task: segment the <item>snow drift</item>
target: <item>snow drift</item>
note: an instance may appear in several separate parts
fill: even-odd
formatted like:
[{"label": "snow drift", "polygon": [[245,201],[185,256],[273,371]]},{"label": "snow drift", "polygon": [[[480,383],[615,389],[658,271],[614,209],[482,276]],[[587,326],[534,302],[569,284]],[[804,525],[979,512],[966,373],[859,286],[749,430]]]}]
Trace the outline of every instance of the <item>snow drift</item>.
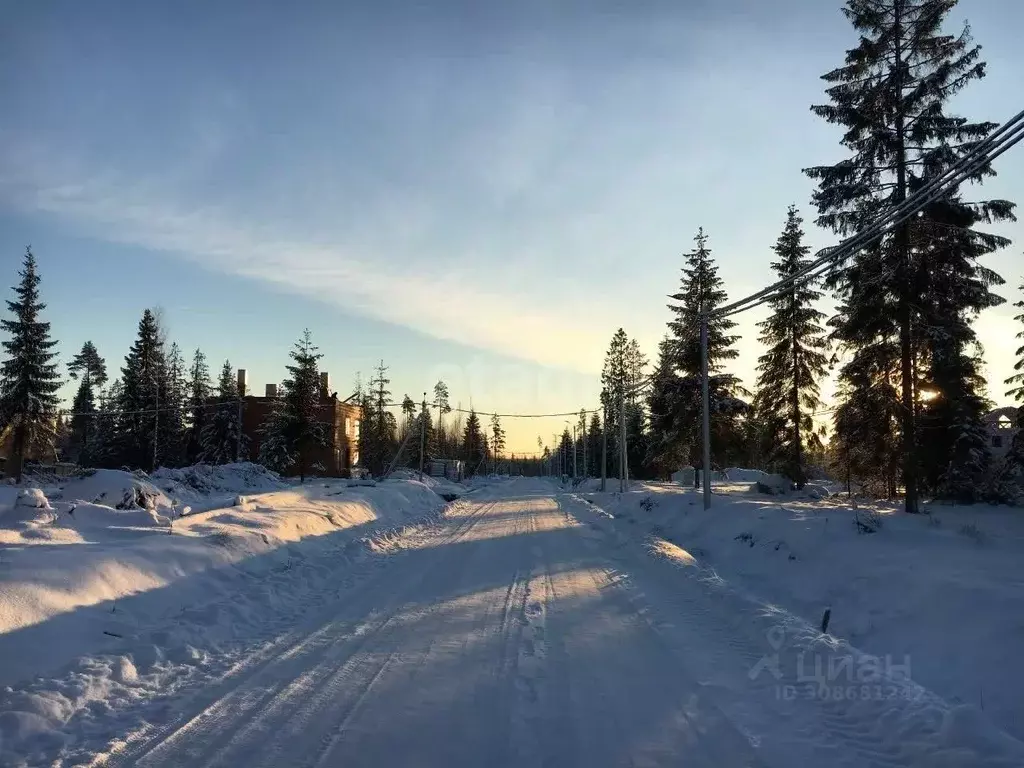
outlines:
[{"label": "snow drift", "polygon": [[[703,510],[700,493],[660,483],[638,483],[630,493],[585,496],[605,511],[623,534],[655,537],[681,549],[738,590],[776,610],[785,611],[817,627],[826,608],[832,608],[829,632],[868,653],[912,659],[913,678],[953,703],[984,708],[985,714],[1018,739],[1024,737],[1024,701],[1017,688],[1024,669],[1019,653],[1024,596],[1019,587],[1020,564],[1024,558],[1024,516],[1019,508],[931,505],[925,515],[905,515],[891,502],[854,506],[843,496],[816,500],[814,494],[829,492],[825,484],[810,486],[803,495],[771,496],[751,493],[742,486],[716,486],[711,510]],[[655,547],[662,555],[672,549],[660,543]]]},{"label": "snow drift", "polygon": [[[192,602],[203,602],[224,578],[224,569],[262,568],[273,560],[273,552],[313,537],[363,535],[437,512],[445,502],[424,484],[411,481],[389,481],[376,487],[348,488],[344,481],[321,482],[288,489],[277,477],[251,464],[225,467],[159,471],[153,478],[115,470],[99,470],[52,489],[4,489],[0,502],[0,684],[7,684],[60,666],[109,640],[103,629],[110,620],[97,618],[100,610],[117,614],[117,601],[146,594],[148,598],[133,601],[133,624],[145,623]],[[223,491],[233,492],[213,509],[180,516],[182,499],[198,504]],[[124,615],[111,622],[120,626]]]}]

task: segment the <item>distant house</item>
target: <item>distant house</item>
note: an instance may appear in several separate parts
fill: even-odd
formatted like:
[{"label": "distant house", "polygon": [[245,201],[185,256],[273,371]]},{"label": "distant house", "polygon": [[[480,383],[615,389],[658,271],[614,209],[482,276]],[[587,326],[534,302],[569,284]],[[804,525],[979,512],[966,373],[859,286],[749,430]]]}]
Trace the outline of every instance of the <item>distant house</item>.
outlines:
[{"label": "distant house", "polygon": [[989,437],[989,448],[994,458],[1002,458],[1009,450],[1018,431],[1018,408],[1012,406],[997,409],[987,414],[984,418]]},{"label": "distant house", "polygon": [[[330,392],[330,380],[327,372],[321,372],[320,420],[328,425],[328,438],[326,447],[317,449],[311,459],[311,466],[322,465],[324,476],[343,477],[351,476],[354,467],[359,466],[359,451],[358,446],[361,417],[361,409],[358,405],[339,400],[337,392]],[[278,397],[277,384],[267,384],[264,396],[245,396],[243,407],[243,431],[248,440],[250,461],[257,462],[261,440],[261,430],[268,418]]]}]

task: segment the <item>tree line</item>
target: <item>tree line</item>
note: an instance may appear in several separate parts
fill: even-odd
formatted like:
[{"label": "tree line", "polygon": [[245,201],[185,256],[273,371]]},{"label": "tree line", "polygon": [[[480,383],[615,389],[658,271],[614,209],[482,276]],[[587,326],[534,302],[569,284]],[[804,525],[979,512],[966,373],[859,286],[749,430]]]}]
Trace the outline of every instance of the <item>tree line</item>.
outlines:
[{"label": "tree line", "polygon": [[[981,261],[1010,242],[984,229],[987,224],[1014,220],[1014,204],[1005,200],[970,200],[958,189],[927,204],[918,215],[832,269],[824,281],[802,280],[770,299],[771,315],[759,325],[762,348],[753,392],[747,391],[726,366],[737,357],[733,320],[713,313],[728,301],[703,229],[685,259],[680,290],[672,295],[671,318],[652,372],[642,427],[635,418],[628,440],[647,447],[642,460],[632,464],[634,472],[659,477],[681,465],[701,465],[700,316],[712,312],[708,332],[712,463],[717,466],[742,465],[779,471],[802,486],[809,465],[824,467],[885,497],[905,493],[908,511],[916,511],[920,494],[964,502],[1018,498],[1024,488],[1024,440],[1019,435],[1006,458],[994,460],[984,417],[992,407],[981,372],[982,348],[972,323],[981,311],[1005,302],[994,290],[1006,281]],[[862,230],[950,168],[998,126],[949,113],[949,99],[986,73],[968,27],[953,35],[942,28],[957,0],[849,0],[843,9],[860,38],[839,67],[823,75],[829,103],[810,107],[815,114],[842,128],[846,156],[835,164],[809,167],[803,172],[818,183],[813,198],[818,225],[844,238]],[[771,268],[780,280],[794,276],[811,261],[798,209],[789,207]],[[830,370],[838,370],[839,389],[827,446],[814,415],[821,410],[820,382]],[[1021,347],[1005,396],[1024,403],[1024,351]],[[831,318],[818,309],[825,290],[839,303]],[[980,165],[970,180],[976,184],[996,174],[989,165]],[[621,347],[620,330],[609,351],[606,372]],[[606,381],[606,397],[621,397]]]},{"label": "tree line", "polygon": [[[648,378],[643,374],[649,362],[621,329],[612,340],[602,377],[601,415],[546,450],[578,453],[587,440],[587,464],[601,460],[591,441],[608,439],[607,462],[618,462],[617,435],[627,432],[627,464],[636,476],[663,476],[681,465],[700,466],[700,315],[712,312],[708,330],[712,463],[766,467],[804,483],[809,465],[826,466],[886,497],[903,492],[912,512],[921,493],[964,502],[1012,497],[1024,483],[1024,437],[997,463],[991,454],[984,416],[992,406],[981,371],[982,347],[972,324],[981,311],[1005,302],[995,291],[1006,281],[981,260],[1011,243],[984,228],[993,223],[1014,220],[1014,204],[1006,200],[970,200],[960,188],[930,202],[913,218],[833,268],[822,283],[802,281],[770,299],[771,316],[759,325],[762,352],[752,393],[726,368],[737,356],[734,321],[713,313],[728,301],[705,231],[699,230],[685,259],[679,291],[670,295],[670,321]],[[967,26],[952,35],[943,29],[956,0],[848,0],[843,9],[859,38],[838,67],[824,74],[828,103],[811,106],[813,113],[843,129],[841,161],[803,169],[818,184],[812,198],[817,225],[843,237],[858,232],[952,167],[997,126],[950,113],[949,100],[985,74],[985,64]],[[3,329],[8,335],[0,368],[0,424],[12,437],[12,469],[18,473],[26,446],[38,439],[66,442],[68,455],[98,466],[139,466],[225,460],[243,453],[235,413],[239,396],[227,361],[214,388],[198,349],[189,365],[175,344],[168,345],[155,314],[145,311],[138,337],[113,382],[96,348],[87,342],[68,367],[79,386],[68,425],[54,420],[60,379],[39,293],[35,259],[29,251]],[[381,472],[394,460],[416,466],[429,456],[459,456],[474,472],[505,452],[499,422],[485,427],[475,413],[450,417],[447,388],[435,389],[429,403],[406,396],[395,414],[384,364],[358,396],[364,411],[359,440],[362,463]],[[293,353],[293,362],[260,456],[270,464],[305,464],[323,429],[310,414],[317,353],[307,335]],[[773,269],[779,278],[792,277],[810,261],[800,212],[791,206],[774,250]],[[826,445],[819,426],[820,382],[829,370],[838,370],[839,390]],[[1015,403],[1024,403],[1024,346],[1005,392]],[[817,308],[826,291],[839,303],[831,318]],[[980,183],[996,173],[982,163],[969,181]]]},{"label": "tree line", "polygon": [[499,416],[493,415],[487,425],[472,408],[466,415],[452,408],[448,386],[442,379],[417,402],[407,393],[398,404],[394,403],[387,366],[381,360],[366,385],[357,377],[355,388],[362,415],[359,436],[360,464],[375,476],[380,476],[392,468],[402,467],[414,469],[427,466],[434,459],[444,459],[462,461],[462,477],[495,471],[501,466],[520,472],[524,470],[525,462],[506,452],[505,432]]},{"label": "tree line", "polygon": [[[196,349],[188,362],[175,342],[169,342],[158,312],[148,308],[142,314],[135,339],[117,374],[111,377],[105,359],[90,339],[67,363],[67,376],[78,384],[68,413],[60,411],[57,393],[63,383],[48,322],[44,322],[37,260],[29,247],[25,254],[13,300],[6,302],[11,316],[0,322],[10,338],[2,343],[5,355],[0,365],[0,433],[11,445],[4,473],[19,479],[32,449],[89,467],[143,469],[184,466],[198,463],[223,464],[248,459],[251,446],[241,424],[246,393],[229,360],[223,361],[217,381],[213,383],[204,351]],[[418,467],[436,457],[463,459],[465,475],[495,470],[505,458],[505,434],[497,415],[486,428],[474,412],[444,420],[452,411],[447,385],[441,380],[434,387],[432,400],[418,407],[407,394],[401,404],[401,422],[394,413],[386,367],[382,360],[366,388],[358,384],[354,396],[362,411],[358,442],[361,465],[377,477],[393,466]],[[259,463],[281,472],[292,471],[302,477],[325,470],[316,460],[319,450],[331,444],[332,437],[323,407],[330,398],[321,383],[319,365],[322,357],[308,328],[290,352],[286,375],[259,431]],[[431,408],[437,409],[437,424],[431,418]]]},{"label": "tree line", "polygon": [[6,303],[11,317],[0,322],[10,338],[3,342],[5,357],[0,366],[0,430],[8,436],[10,452],[4,472],[19,478],[30,449],[46,447],[70,461],[94,467],[153,468],[159,466],[178,466],[200,462],[219,463],[238,460],[246,448],[236,415],[239,395],[230,361],[225,361],[216,385],[212,384],[205,354],[197,348],[188,364],[177,343],[169,343],[155,311],[146,308],[139,322],[137,337],[112,380],[106,363],[93,342],[87,340],[66,365],[69,378],[78,382],[69,414],[60,414],[57,393],[63,384],[47,322],[40,319],[45,306],[39,295],[40,278],[33,252],[27,248],[14,298]]}]

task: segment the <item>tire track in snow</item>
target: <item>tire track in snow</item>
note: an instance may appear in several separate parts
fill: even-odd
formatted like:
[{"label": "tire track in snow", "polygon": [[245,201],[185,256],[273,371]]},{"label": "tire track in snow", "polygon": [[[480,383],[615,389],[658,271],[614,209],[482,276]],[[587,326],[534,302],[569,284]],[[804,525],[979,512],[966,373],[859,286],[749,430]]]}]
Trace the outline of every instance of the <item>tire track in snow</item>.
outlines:
[{"label": "tire track in snow", "polygon": [[[204,689],[190,700],[188,710],[194,714],[174,719],[156,731],[145,732],[137,742],[114,746],[116,751],[98,755],[94,765],[146,765],[152,759],[186,741],[205,748],[188,763],[197,766],[202,756],[217,757],[213,752],[223,750],[234,737],[230,731],[217,733],[226,718],[241,718],[281,694],[281,689],[289,680],[281,680],[275,666],[287,661],[297,665],[309,656],[328,648],[343,653],[345,643],[338,643],[337,634],[348,622],[329,620],[310,635],[297,630],[237,664],[210,689]],[[401,552],[394,563],[387,563],[365,584],[358,584],[339,600],[327,606],[320,617],[335,616],[337,612],[361,608],[386,581],[394,576],[393,568],[405,555]],[[441,547],[465,536],[494,503],[474,506],[471,514],[459,518],[454,529],[444,532],[434,546]],[[364,637],[361,645],[380,628],[374,622],[363,622],[351,633],[351,637]],[[443,564],[443,557],[435,557],[426,567],[427,571],[435,570]],[[405,592],[392,592],[388,607],[398,604]],[[416,571],[406,580],[405,587],[411,586],[424,572]],[[264,686],[257,683],[261,675],[270,678]],[[385,615],[378,622],[388,620]]]},{"label": "tire track in snow", "polygon": [[[990,756],[982,747],[952,746],[944,740],[935,721],[950,716],[950,705],[914,683],[882,681],[881,686],[894,685],[899,695],[889,699],[875,696],[838,699],[813,694],[801,678],[801,654],[807,654],[828,671],[836,662],[856,662],[867,657],[844,643],[819,633],[805,623],[730,587],[711,570],[703,567],[682,567],[660,555],[652,556],[635,537],[620,530],[614,518],[578,500],[579,518],[616,543],[613,555],[626,571],[638,575],[621,582],[643,615],[652,617],[652,627],[666,638],[666,643],[707,688],[721,710],[745,732],[756,738],[765,754],[782,765],[798,759],[812,764],[886,768],[941,765],[1006,766],[1023,763],[995,756],[1008,753],[994,747]],[[679,618],[657,621],[648,607],[677,607]],[[772,659],[779,674],[753,673],[765,658]],[[650,590],[657,598],[649,600],[643,590]],[[779,695],[789,690],[798,695]]]}]

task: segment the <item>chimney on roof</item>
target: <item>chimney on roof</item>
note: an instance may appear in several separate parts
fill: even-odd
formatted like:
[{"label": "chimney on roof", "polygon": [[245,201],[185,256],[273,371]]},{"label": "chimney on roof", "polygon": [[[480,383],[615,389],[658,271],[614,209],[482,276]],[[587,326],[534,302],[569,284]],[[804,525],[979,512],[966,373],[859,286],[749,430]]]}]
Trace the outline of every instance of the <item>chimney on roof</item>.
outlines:
[{"label": "chimney on roof", "polygon": [[273,398],[277,397],[277,383],[268,383],[265,387],[265,396],[268,398]]},{"label": "chimney on roof", "polygon": [[247,370],[240,368],[237,371],[237,387],[240,395],[244,396],[247,391]]},{"label": "chimney on roof", "polygon": [[329,397],[330,393],[330,377],[328,372],[324,371],[320,373],[320,386],[323,398]]}]

